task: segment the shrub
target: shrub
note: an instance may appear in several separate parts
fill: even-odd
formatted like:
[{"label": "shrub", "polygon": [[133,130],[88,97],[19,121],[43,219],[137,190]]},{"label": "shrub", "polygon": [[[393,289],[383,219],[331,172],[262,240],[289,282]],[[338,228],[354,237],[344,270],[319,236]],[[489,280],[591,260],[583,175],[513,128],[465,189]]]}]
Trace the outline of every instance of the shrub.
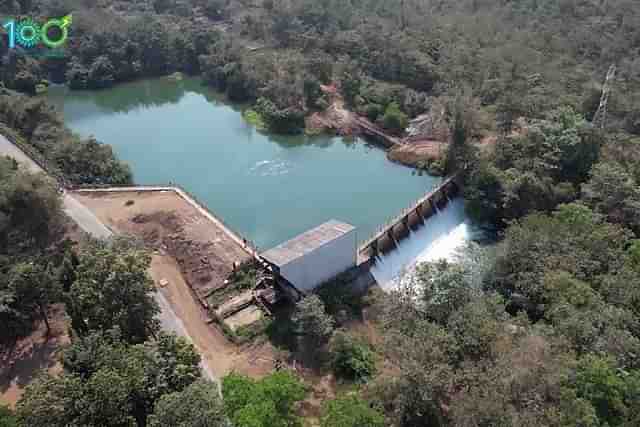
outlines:
[{"label": "shrub", "polygon": [[266,125],[261,115],[256,111],[252,109],[248,109],[243,112],[243,117],[245,121],[254,126],[257,130],[262,130],[266,129]]},{"label": "shrub", "polygon": [[361,398],[357,396],[350,395],[337,398],[326,402],[323,406],[323,411],[321,419],[321,427],[380,427],[384,426],[384,417],[376,410],[370,407],[368,403]]},{"label": "shrub", "polygon": [[304,118],[304,113],[300,110],[294,107],[280,108],[270,100],[265,98],[260,98],[256,105],[256,110],[263,118],[269,129],[275,133],[286,134],[293,134],[298,133],[305,127]]},{"label": "shrub", "polygon": [[320,298],[314,294],[303,299],[296,304],[296,308],[292,316],[292,320],[295,325],[298,335],[305,338],[307,342],[307,348],[316,348],[327,342],[330,338],[334,329],[334,321],[331,316],[326,313],[324,304]]},{"label": "shrub", "polygon": [[384,127],[390,131],[397,133],[400,133],[404,131],[408,125],[408,116],[400,110],[399,105],[393,102],[388,105],[382,118],[382,122]]},{"label": "shrub", "polygon": [[365,113],[368,119],[372,121],[376,121],[378,117],[382,114],[383,114],[383,110],[382,106],[376,103],[372,103],[365,106]]},{"label": "shrub", "polygon": [[376,370],[375,363],[375,356],[369,344],[352,336],[342,330],[335,333],[331,347],[332,359],[333,368],[336,374],[344,378],[361,382],[365,382],[374,375]]}]

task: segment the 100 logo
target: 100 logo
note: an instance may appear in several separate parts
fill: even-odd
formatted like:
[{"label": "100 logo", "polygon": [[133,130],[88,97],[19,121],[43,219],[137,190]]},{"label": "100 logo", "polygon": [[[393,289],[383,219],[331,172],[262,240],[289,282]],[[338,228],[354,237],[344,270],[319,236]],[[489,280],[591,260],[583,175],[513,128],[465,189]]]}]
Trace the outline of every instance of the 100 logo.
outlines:
[{"label": "100 logo", "polygon": [[9,46],[12,50],[18,45],[28,49],[33,48],[41,44],[53,49],[62,47],[67,40],[69,28],[72,22],[72,15],[68,15],[62,18],[52,19],[41,25],[29,18],[18,21],[12,19],[2,26],[7,30],[9,38]]}]

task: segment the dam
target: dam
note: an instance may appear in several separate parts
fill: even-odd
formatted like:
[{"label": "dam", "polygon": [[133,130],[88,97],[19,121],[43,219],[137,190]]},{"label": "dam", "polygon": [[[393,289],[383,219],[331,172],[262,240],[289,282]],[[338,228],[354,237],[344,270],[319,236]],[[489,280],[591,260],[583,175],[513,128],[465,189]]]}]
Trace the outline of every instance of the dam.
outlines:
[{"label": "dam", "polygon": [[425,220],[436,214],[438,210],[443,209],[449,201],[458,195],[461,187],[459,173],[446,179],[436,188],[417,200],[408,208],[403,210],[400,214],[383,226],[359,247],[359,255],[363,261],[371,260],[375,262],[375,258],[380,253],[386,253],[394,249],[401,240],[409,236],[411,231],[425,225]]},{"label": "dam", "polygon": [[[259,254],[334,219],[356,227],[356,244],[352,247],[359,265],[370,260],[380,264],[386,256],[398,257],[398,245],[406,246],[412,233],[432,226],[425,222],[449,213],[444,208],[458,191],[458,185],[434,176],[416,174],[409,168],[389,161],[384,150],[358,139],[351,141],[336,137],[281,136],[258,131],[242,119],[241,108],[220,99],[196,79],[174,82],[159,79],[134,82],[103,91],[70,92],[61,88],[53,88],[47,96],[63,110],[66,124],[82,136],[94,135],[97,139],[111,144],[118,155],[132,167],[136,183],[143,186],[180,187],[206,208]],[[383,136],[378,128],[362,121],[363,135],[385,139],[388,145],[402,143],[401,139]]]}]

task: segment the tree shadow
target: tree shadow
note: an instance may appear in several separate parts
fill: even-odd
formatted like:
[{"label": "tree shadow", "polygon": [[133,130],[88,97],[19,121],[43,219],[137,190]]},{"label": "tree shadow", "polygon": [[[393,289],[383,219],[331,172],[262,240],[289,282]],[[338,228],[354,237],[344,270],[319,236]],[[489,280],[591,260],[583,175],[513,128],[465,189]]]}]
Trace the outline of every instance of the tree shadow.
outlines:
[{"label": "tree shadow", "polygon": [[25,349],[16,350],[12,349],[2,354],[2,367],[0,367],[0,392],[6,392],[14,382],[21,388],[25,387],[29,383],[44,370],[50,369],[58,363],[55,355],[61,345],[55,337],[42,342],[36,343]]}]

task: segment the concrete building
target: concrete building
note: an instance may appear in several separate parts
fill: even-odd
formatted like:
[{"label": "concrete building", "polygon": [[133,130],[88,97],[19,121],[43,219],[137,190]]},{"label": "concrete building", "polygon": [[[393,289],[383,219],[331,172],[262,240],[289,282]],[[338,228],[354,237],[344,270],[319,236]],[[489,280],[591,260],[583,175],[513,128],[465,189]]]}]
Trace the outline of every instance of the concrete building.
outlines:
[{"label": "concrete building", "polygon": [[278,273],[299,291],[306,292],[312,291],[318,286],[345,271],[355,266],[357,262],[357,250],[356,229],[351,225],[334,220],[331,220],[265,252],[260,256]]}]

